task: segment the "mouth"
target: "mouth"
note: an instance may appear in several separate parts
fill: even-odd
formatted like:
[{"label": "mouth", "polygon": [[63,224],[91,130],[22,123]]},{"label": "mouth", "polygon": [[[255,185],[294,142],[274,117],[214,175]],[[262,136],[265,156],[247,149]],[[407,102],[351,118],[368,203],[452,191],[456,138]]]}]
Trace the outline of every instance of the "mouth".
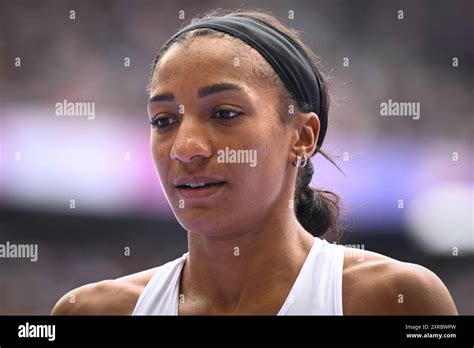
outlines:
[{"label": "mouth", "polygon": [[177,188],[181,190],[191,190],[195,191],[198,190],[202,190],[215,186],[221,186],[225,185],[226,182],[224,181],[220,182],[212,183],[201,182],[203,183],[191,183],[180,185],[176,185]]},{"label": "mouth", "polygon": [[179,195],[184,198],[188,201],[191,200],[194,202],[204,202],[204,200],[209,203],[212,197],[213,201],[228,183],[221,179],[209,177],[199,176],[201,177],[193,177],[183,178],[175,182],[175,186]]}]

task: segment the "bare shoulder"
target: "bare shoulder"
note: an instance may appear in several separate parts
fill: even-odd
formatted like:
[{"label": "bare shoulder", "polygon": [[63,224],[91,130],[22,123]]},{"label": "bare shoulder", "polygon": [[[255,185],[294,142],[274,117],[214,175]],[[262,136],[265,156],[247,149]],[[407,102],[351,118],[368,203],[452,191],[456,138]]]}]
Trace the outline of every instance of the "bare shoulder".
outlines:
[{"label": "bare shoulder", "polygon": [[428,269],[417,264],[402,262],[380,254],[368,251],[347,248],[345,254],[343,276],[343,313],[351,315],[457,315],[456,307],[448,290],[438,276]]},{"label": "bare shoulder", "polygon": [[61,297],[54,307],[51,313],[53,315],[130,315],[132,312],[141,293],[151,278],[156,268],[155,268],[125,276],[120,278],[105,280],[85,285],[72,290]]}]

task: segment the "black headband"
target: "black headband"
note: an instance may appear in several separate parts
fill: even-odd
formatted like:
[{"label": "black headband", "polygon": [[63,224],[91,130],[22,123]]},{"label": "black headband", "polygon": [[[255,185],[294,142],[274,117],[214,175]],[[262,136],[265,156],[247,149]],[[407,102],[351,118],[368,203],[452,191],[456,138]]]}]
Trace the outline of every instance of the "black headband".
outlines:
[{"label": "black headband", "polygon": [[320,120],[320,130],[317,144],[319,148],[324,140],[327,128],[327,115],[322,114],[322,102],[320,82],[318,74],[314,69],[304,51],[293,39],[259,20],[247,17],[228,16],[224,17],[214,17],[203,20],[197,23],[188,25],[176,33],[165,43],[164,47],[172,43],[177,37],[186,32],[200,28],[208,28],[223,32],[240,39],[258,51],[267,61],[271,65],[301,109],[307,112],[312,111],[316,112]]}]

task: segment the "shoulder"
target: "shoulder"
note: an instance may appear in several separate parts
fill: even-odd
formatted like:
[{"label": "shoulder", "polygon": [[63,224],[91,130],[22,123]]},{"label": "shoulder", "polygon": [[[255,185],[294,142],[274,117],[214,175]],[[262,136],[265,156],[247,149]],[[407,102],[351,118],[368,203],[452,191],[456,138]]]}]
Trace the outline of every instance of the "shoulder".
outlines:
[{"label": "shoulder", "polygon": [[132,312],[141,293],[151,278],[156,268],[155,268],[115,279],[105,280],[85,285],[72,290],[61,297],[54,307],[51,313],[53,315],[130,315]]},{"label": "shoulder", "polygon": [[343,281],[343,302],[344,314],[357,315],[457,315],[457,310],[448,290],[438,276],[428,269],[417,264],[402,262],[374,252],[346,248],[344,260]]}]

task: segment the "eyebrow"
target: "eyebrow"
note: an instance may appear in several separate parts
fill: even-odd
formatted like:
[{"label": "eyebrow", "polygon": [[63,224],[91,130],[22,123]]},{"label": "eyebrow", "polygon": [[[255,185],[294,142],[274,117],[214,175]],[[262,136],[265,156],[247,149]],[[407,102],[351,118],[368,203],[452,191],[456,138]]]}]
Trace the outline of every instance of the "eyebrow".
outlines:
[{"label": "eyebrow", "polygon": [[[247,89],[241,85],[233,83],[219,83],[213,84],[208,86],[202,87],[198,90],[198,97],[203,98],[213,94],[216,94],[225,91],[233,90],[236,91],[246,91]],[[174,101],[174,95],[171,93],[164,93],[162,94],[155,95],[149,98],[148,103],[157,102],[170,101]]]}]

